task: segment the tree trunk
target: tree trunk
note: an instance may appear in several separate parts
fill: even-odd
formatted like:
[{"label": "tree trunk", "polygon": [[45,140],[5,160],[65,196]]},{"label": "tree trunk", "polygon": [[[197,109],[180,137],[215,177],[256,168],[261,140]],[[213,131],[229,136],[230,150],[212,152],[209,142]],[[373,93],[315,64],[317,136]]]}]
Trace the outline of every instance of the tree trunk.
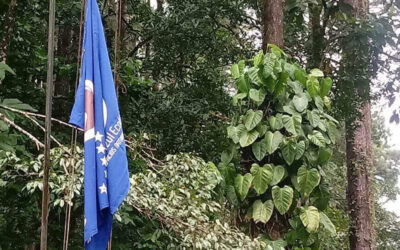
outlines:
[{"label": "tree trunk", "polygon": [[15,20],[15,8],[17,4],[17,0],[11,0],[9,7],[9,11],[8,18],[5,22],[5,25],[3,31],[3,35],[0,46],[0,62],[1,62],[5,63],[6,61],[7,50],[10,40],[12,28],[14,26]]},{"label": "tree trunk", "polygon": [[262,15],[263,32],[262,33],[262,48],[265,52],[268,48],[268,44],[274,44],[281,48],[283,47],[283,34],[284,12],[285,0],[264,0]]},{"label": "tree trunk", "polygon": [[[268,44],[272,44],[276,45],[282,49],[284,40],[283,34],[284,14],[285,0],[263,0],[262,19],[263,30],[262,33],[262,49],[267,52],[268,48]],[[251,232],[253,236],[260,232],[260,230],[265,230],[269,236],[272,240],[276,240],[284,237],[285,232],[287,232],[288,226],[285,220],[278,214],[271,217],[266,227],[258,229],[257,230],[255,222],[251,224]]]},{"label": "tree trunk", "polygon": [[322,64],[324,46],[325,46],[324,32],[324,28],[321,23],[322,8],[322,4],[319,0],[318,4],[311,3],[309,4],[310,18],[312,46],[311,51],[311,56],[308,63],[308,68],[321,68]]},{"label": "tree trunk", "polygon": [[[367,99],[362,105],[361,116],[353,125],[346,121],[346,151],[347,173],[348,186],[347,189],[347,196],[350,222],[349,233],[350,249],[355,250],[363,250],[376,249],[375,242],[375,231],[373,223],[373,202],[370,188],[372,183],[372,145],[371,110],[370,103]],[[353,16],[361,18],[368,13],[368,2],[365,0],[342,0],[353,7]],[[354,125],[357,126],[353,129]]]}]

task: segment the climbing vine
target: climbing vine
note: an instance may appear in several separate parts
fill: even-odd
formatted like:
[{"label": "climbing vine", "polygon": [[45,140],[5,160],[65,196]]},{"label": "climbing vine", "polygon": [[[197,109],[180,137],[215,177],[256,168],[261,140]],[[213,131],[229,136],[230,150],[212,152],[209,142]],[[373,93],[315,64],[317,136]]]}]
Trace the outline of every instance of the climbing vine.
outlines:
[{"label": "climbing vine", "polygon": [[274,45],[270,45],[270,52],[265,54],[261,52],[252,59],[234,64],[231,70],[238,92],[232,99],[240,112],[227,129],[228,136],[232,141],[231,147],[222,153],[219,169],[224,179],[223,184],[226,195],[234,206],[247,209],[247,216],[257,224],[264,225],[276,214],[288,220],[290,227],[286,229],[285,239],[287,244],[297,247],[307,247],[318,243],[317,232],[322,229],[334,235],[335,227],[324,211],[328,207],[329,194],[324,183],[324,169],[333,165],[330,160],[337,133],[336,129],[337,121],[327,113],[332,108],[329,95],[333,80],[325,76],[320,69],[313,69],[308,73],[297,64],[289,61],[284,52]]}]

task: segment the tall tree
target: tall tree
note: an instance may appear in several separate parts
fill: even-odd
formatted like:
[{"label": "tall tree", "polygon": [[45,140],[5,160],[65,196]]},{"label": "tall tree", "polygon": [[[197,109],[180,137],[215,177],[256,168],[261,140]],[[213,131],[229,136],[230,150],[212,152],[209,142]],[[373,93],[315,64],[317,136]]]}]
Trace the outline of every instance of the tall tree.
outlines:
[{"label": "tall tree", "polygon": [[285,0],[264,0],[262,15],[262,22],[263,26],[262,37],[262,47],[265,52],[269,44],[274,44],[282,48],[283,46],[283,32],[284,16],[284,12]]},{"label": "tall tree", "polygon": [[15,8],[17,4],[17,0],[11,0],[9,7],[8,19],[5,23],[3,32],[3,36],[0,45],[0,61],[4,63],[5,63],[6,59],[6,55],[11,33],[11,31],[15,21]]},{"label": "tall tree", "polygon": [[[350,248],[357,250],[375,249],[374,243],[375,233],[372,217],[373,203],[371,200],[371,191],[372,149],[372,137],[371,106],[369,100],[369,82],[366,80],[364,85],[360,86],[355,90],[357,94],[367,97],[354,112],[359,114],[355,119],[346,121],[346,148],[347,178],[348,182],[347,195],[350,222],[349,232]],[[364,0],[341,0],[352,7],[352,13],[354,18],[364,18],[368,12],[368,1]],[[354,68],[357,59],[354,59],[356,51],[349,47],[343,53],[344,65],[350,65],[348,69]],[[351,74],[352,71],[345,69],[344,74]]]}]

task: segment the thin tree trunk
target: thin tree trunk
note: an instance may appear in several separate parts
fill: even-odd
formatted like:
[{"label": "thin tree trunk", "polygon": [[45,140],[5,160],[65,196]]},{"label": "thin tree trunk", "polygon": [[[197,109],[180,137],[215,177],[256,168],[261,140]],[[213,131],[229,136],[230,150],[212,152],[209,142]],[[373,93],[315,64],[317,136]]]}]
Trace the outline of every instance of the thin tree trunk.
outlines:
[{"label": "thin tree trunk", "polygon": [[268,48],[268,44],[274,44],[281,48],[283,47],[283,34],[284,12],[285,0],[262,0],[264,1],[262,13],[262,22],[263,26],[262,39],[262,48],[265,52]]},{"label": "thin tree trunk", "polygon": [[[349,233],[350,249],[355,250],[363,250],[376,249],[375,242],[375,231],[373,223],[373,203],[371,191],[373,166],[372,165],[372,145],[371,110],[370,103],[367,99],[362,105],[361,116],[353,125],[346,121],[346,151],[347,173],[348,186],[347,189],[347,196],[350,222]],[[364,0],[342,0],[353,7],[353,16],[361,18],[368,13],[368,1]],[[352,128],[356,125],[355,130]]]},{"label": "thin tree trunk", "polygon": [[5,23],[5,25],[3,31],[3,35],[0,46],[0,62],[6,63],[7,52],[7,49],[10,42],[11,32],[15,22],[15,8],[17,4],[17,0],[11,0],[9,7],[9,11],[8,18]]},{"label": "thin tree trunk", "polygon": [[310,3],[309,5],[310,17],[311,33],[312,45],[311,52],[311,56],[307,66],[310,68],[321,68],[321,65],[323,57],[323,52],[325,44],[324,33],[324,29],[321,23],[322,8],[322,4],[318,0],[318,4]]},{"label": "thin tree trunk", "polygon": [[[262,49],[267,52],[268,48],[268,44],[273,44],[279,46],[277,47],[283,48],[284,37],[283,34],[284,14],[285,0],[263,0],[262,19],[263,30],[262,33]],[[269,236],[272,240],[276,240],[283,237],[288,228],[288,224],[286,223],[284,218],[278,214],[272,216],[267,225],[267,232]],[[256,235],[259,231],[256,227],[255,223],[251,223],[251,231],[252,235]]]}]

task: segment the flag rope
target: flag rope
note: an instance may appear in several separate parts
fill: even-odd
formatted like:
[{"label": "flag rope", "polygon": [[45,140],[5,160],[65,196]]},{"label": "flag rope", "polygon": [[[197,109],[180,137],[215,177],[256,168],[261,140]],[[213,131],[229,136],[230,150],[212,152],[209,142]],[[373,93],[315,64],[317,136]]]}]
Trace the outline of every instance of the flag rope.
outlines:
[{"label": "flag rope", "polygon": [[[77,63],[76,71],[75,88],[75,92],[76,92],[78,85],[80,74],[81,67],[80,67],[82,55],[82,42],[83,30],[84,18],[85,12],[86,0],[82,0],[81,13],[80,17],[79,30],[78,48]],[[66,212],[64,226],[64,231],[63,250],[68,250],[69,235],[71,222],[71,212],[72,206],[68,201],[66,207]],[[74,157],[76,153],[77,138],[78,130],[75,126],[71,133],[71,149],[72,157]],[[72,179],[75,172],[75,167],[71,163],[70,169],[71,175],[67,173]],[[70,187],[68,191],[70,195],[72,191]]]}]

